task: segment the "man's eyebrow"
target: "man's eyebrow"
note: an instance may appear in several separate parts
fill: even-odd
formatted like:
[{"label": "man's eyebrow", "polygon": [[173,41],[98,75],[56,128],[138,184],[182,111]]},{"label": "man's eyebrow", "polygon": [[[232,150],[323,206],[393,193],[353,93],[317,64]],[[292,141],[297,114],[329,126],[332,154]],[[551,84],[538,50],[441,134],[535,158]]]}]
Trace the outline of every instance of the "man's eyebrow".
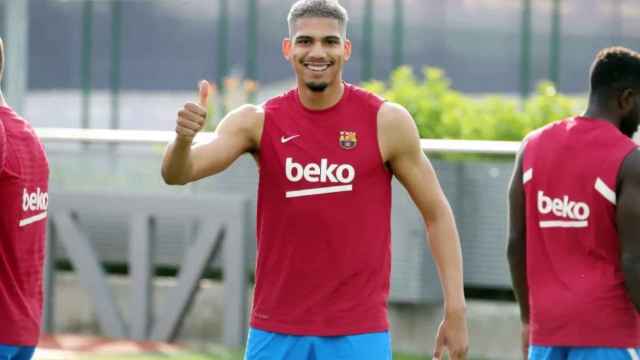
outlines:
[{"label": "man's eyebrow", "polygon": [[[322,37],[322,40],[336,40],[340,41],[341,39],[341,37],[336,35],[330,35]],[[310,35],[299,35],[295,37],[295,40],[299,40],[300,39],[305,40],[314,39],[314,37]]]}]

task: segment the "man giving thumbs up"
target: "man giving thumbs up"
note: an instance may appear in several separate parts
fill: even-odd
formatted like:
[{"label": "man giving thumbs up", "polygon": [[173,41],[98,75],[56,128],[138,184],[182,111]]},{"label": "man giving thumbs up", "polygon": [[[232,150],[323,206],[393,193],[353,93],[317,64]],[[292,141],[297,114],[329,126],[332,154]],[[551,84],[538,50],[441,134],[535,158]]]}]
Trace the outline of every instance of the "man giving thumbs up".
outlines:
[{"label": "man giving thumbs up", "polygon": [[295,71],[297,86],[284,94],[266,101],[262,106],[245,105],[229,113],[219,124],[212,142],[192,148],[193,137],[202,128],[206,114],[207,83],[200,83],[200,104],[188,103],[178,113],[175,142],[168,147],[163,164],[163,177],[168,184],[185,184],[222,171],[243,153],[252,153],[259,166],[256,281],[246,359],[298,360],[353,359],[382,360],[392,359],[387,311],[391,262],[390,239],[391,179],[395,175],[406,188],[422,214],[429,233],[428,240],[438,268],[445,299],[444,318],[438,331],[436,357],[449,353],[451,359],[466,359],[467,335],[460,245],[452,213],[432,167],[422,150],[414,121],[406,110],[342,80],[342,67],[350,59],[352,47],[346,36],[347,12],[334,0],[300,0],[293,5],[289,14],[289,37],[282,43],[283,55]]}]

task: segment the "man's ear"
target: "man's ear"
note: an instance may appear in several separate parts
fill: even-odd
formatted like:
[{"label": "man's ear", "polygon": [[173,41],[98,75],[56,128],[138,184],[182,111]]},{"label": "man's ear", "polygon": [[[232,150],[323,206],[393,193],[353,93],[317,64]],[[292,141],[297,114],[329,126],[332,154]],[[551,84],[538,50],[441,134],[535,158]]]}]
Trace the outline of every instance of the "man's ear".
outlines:
[{"label": "man's ear", "polygon": [[345,62],[348,62],[352,54],[352,44],[350,40],[349,39],[345,39],[344,44],[344,48],[345,54],[344,56]]},{"label": "man's ear", "polygon": [[634,97],[636,96],[636,92],[632,89],[625,89],[618,97],[618,107],[620,111],[624,114],[628,113],[630,111],[634,108],[635,104]]},{"label": "man's ear", "polygon": [[290,38],[284,38],[282,42],[282,53],[284,58],[288,61],[292,60],[291,59],[291,48],[292,42]]}]

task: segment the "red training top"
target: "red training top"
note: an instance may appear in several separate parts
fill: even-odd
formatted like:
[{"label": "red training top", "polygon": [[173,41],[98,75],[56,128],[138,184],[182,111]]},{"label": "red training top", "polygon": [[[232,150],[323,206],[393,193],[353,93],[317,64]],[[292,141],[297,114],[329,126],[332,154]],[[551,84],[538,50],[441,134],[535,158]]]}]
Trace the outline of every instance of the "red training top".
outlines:
[{"label": "red training top", "polygon": [[48,198],[48,186],[49,168],[44,148],[29,124],[8,107],[0,107],[0,344],[16,346],[36,346],[39,337],[42,309],[42,278]]},{"label": "red training top", "polygon": [[638,147],[608,121],[578,117],[553,123],[529,135],[524,152],[523,173],[526,209],[527,276],[529,290],[531,343],[535,345],[554,346],[640,347],[640,319],[625,289],[620,260],[620,242],[616,228],[616,197],[618,172],[625,157]]},{"label": "red training top", "polygon": [[270,100],[264,105],[265,117],[259,156],[260,177],[258,199],[256,284],[251,323],[253,327],[268,331],[297,335],[334,336],[383,331],[388,330],[387,307],[391,258],[390,237],[391,175],[382,162],[377,133],[377,115],[383,101],[375,95],[345,83],[344,95],[334,107],[320,111],[312,111],[302,106],[297,89]]}]

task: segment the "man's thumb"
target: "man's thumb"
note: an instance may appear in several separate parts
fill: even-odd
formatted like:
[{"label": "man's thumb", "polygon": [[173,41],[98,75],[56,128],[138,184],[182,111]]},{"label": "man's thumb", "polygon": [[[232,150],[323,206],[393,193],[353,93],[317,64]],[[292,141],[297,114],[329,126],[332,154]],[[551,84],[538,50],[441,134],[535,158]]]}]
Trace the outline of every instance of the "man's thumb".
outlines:
[{"label": "man's thumb", "polygon": [[208,103],[209,91],[211,86],[207,80],[201,80],[199,83],[199,104],[206,109],[207,107],[208,109]]}]

